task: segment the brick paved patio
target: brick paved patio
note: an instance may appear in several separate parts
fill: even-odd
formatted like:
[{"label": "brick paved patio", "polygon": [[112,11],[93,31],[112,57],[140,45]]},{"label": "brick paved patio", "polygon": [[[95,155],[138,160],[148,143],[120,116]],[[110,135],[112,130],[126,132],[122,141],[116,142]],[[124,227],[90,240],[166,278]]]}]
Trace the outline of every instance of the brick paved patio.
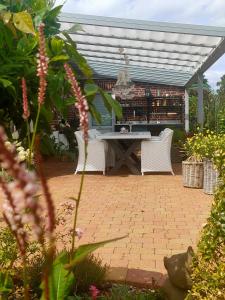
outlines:
[{"label": "brick paved patio", "polygon": [[[153,273],[147,273],[154,270],[155,274],[166,273],[163,264],[163,256],[185,251],[189,245],[196,245],[201,227],[206,221],[211,205],[212,197],[205,195],[202,190],[183,188],[180,172],[180,165],[174,165],[176,176],[160,174],[141,176],[128,175],[126,170],[116,176],[86,175],[83,195],[80,210],[78,226],[86,231],[80,243],[93,242],[120,236],[129,235],[125,239],[106,245],[95,253],[100,255],[104,262],[115,268],[111,274],[112,278],[124,280],[126,278],[128,282],[136,281],[147,282],[151,279]],[[49,162],[46,166],[46,172],[49,177],[50,188],[53,193],[56,204],[66,201],[70,196],[77,195],[81,175],[73,175],[74,168],[73,163]]]},{"label": "brick paved patio", "polygon": [[[169,255],[185,251],[189,245],[195,246],[198,239],[200,230],[209,214],[212,198],[204,194],[202,190],[183,188],[180,165],[174,165],[176,176],[162,174],[141,176],[128,175],[126,171],[116,176],[87,175],[85,181],[84,192],[80,208],[79,227],[85,228],[85,234],[80,243],[92,242],[127,235],[128,237],[120,241],[110,244],[95,252],[109,265],[118,269],[112,276],[121,277],[125,276],[132,277],[127,281],[140,280],[140,271],[127,273],[127,269],[159,272],[164,274],[163,257]],[[50,175],[56,175],[48,180],[56,202],[60,202],[70,196],[77,193],[80,179],[80,175],[73,175],[74,167],[67,163],[58,163],[53,165],[49,164],[46,170]],[[145,271],[144,278],[149,278]]]}]

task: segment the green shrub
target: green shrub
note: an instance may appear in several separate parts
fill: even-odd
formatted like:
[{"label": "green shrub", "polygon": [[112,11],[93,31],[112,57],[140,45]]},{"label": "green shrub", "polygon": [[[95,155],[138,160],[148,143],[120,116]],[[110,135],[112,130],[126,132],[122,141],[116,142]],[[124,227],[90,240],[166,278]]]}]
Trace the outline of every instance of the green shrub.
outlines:
[{"label": "green shrub", "polygon": [[86,292],[90,289],[88,288],[92,285],[95,285],[96,287],[100,287],[102,286],[105,279],[106,272],[107,270],[107,266],[103,264],[101,259],[97,257],[96,257],[92,254],[88,256],[82,261],[75,266],[73,270],[76,281],[75,291],[77,294]]},{"label": "green shrub", "polygon": [[206,225],[203,230],[201,239],[198,245],[198,251],[193,264],[193,273],[192,277],[193,281],[193,286],[189,294],[186,299],[203,300],[208,300],[212,299],[223,300],[225,299],[225,183],[224,176],[222,173],[222,180],[223,182],[218,189],[216,193],[210,216]]},{"label": "green shrub", "polygon": [[175,128],[172,130],[174,130],[173,135],[173,144],[178,146],[182,146],[180,145],[183,144],[186,139],[186,133],[183,129],[179,129]]},{"label": "green shrub", "polygon": [[0,229],[0,266],[1,270],[4,269],[8,269],[13,262],[17,260],[18,256],[18,253],[17,246],[15,238],[8,227],[3,227],[1,228]]},{"label": "green shrub", "polygon": [[[0,267],[1,271],[5,274],[7,273],[12,276],[14,284],[14,288],[12,297],[14,297],[13,299],[17,299],[19,296],[15,298],[16,293],[20,294],[19,290],[21,289],[22,283],[22,279],[21,275],[23,271],[22,270],[21,263],[20,259],[21,259],[17,246],[15,237],[14,236],[8,227],[2,227],[0,230]],[[41,276],[44,262],[44,258],[40,250],[39,244],[34,241],[29,243],[27,247],[27,274],[28,274],[27,278],[28,282],[33,294],[39,295],[41,290],[40,291]]]}]

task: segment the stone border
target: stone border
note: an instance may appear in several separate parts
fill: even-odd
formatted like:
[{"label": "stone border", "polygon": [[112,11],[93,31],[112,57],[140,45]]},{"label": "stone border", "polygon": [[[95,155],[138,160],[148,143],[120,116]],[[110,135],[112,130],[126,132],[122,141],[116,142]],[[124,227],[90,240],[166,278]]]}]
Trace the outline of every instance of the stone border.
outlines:
[{"label": "stone border", "polygon": [[132,285],[139,288],[158,288],[162,287],[163,284],[168,275],[160,273],[159,272],[142,270],[138,269],[130,269],[122,267],[110,267],[106,275],[106,281],[108,281],[116,283]]}]

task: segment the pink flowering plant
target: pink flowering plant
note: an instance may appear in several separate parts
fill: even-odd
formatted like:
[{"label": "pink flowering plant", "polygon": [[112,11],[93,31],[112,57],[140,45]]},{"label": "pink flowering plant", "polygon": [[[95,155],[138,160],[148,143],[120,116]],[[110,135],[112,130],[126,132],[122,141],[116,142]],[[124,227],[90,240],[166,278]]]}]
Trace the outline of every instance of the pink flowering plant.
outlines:
[{"label": "pink flowering plant", "polygon": [[[42,271],[42,281],[41,286],[42,292],[41,299],[52,300],[59,299],[66,299],[70,294],[76,279],[73,273],[73,268],[89,254],[105,244],[119,239],[113,239],[91,244],[87,244],[76,247],[76,241],[81,239],[84,233],[83,229],[77,227],[77,220],[84,182],[84,174],[87,156],[88,132],[88,119],[89,105],[87,99],[83,94],[76,78],[69,64],[65,64],[64,66],[67,79],[71,86],[71,91],[75,99],[75,105],[79,113],[80,121],[80,127],[83,132],[84,144],[86,156],[79,189],[77,196],[70,199],[74,204],[67,206],[69,213],[73,215],[73,224],[70,239],[70,244],[58,254],[56,242],[57,239],[56,230],[57,225],[62,224],[65,220],[57,215],[52,196],[49,190],[42,166],[39,150],[39,140],[37,134],[37,130],[41,109],[44,104],[47,84],[48,62],[46,51],[44,32],[44,24],[40,24],[39,29],[39,52],[37,58],[37,75],[39,79],[38,98],[38,108],[32,136],[29,142],[29,147],[28,168],[18,160],[17,154],[13,147],[7,147],[8,140],[3,128],[0,126],[0,162],[1,166],[11,177],[13,181],[7,182],[0,176],[0,183],[5,197],[3,205],[3,217],[7,225],[15,239],[20,256],[22,260],[23,278],[22,277],[24,299],[27,300],[31,299],[31,292],[28,280],[29,261],[28,258],[28,250],[30,243],[36,240],[39,246],[44,259]],[[30,114],[26,83],[26,79],[22,77],[23,111],[23,117],[27,125],[27,135],[30,136],[28,120]],[[98,295],[98,290],[93,286],[89,288],[94,300]],[[34,158],[36,171],[31,171],[32,155],[33,151],[35,153]],[[41,189],[44,202],[40,202],[38,193]],[[8,270],[3,278],[8,278]]]}]

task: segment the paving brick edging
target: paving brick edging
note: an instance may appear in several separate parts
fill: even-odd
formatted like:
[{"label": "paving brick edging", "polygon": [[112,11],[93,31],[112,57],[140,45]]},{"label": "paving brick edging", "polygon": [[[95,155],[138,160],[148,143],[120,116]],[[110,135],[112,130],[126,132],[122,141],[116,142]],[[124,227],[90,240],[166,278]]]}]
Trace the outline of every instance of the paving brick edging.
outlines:
[{"label": "paving brick edging", "polygon": [[139,288],[149,288],[162,287],[162,286],[164,282],[167,277],[167,275],[158,272],[152,271],[147,271],[139,269],[130,269],[122,267],[110,267],[107,273],[106,277],[106,281],[108,281],[116,283],[132,285]]}]

